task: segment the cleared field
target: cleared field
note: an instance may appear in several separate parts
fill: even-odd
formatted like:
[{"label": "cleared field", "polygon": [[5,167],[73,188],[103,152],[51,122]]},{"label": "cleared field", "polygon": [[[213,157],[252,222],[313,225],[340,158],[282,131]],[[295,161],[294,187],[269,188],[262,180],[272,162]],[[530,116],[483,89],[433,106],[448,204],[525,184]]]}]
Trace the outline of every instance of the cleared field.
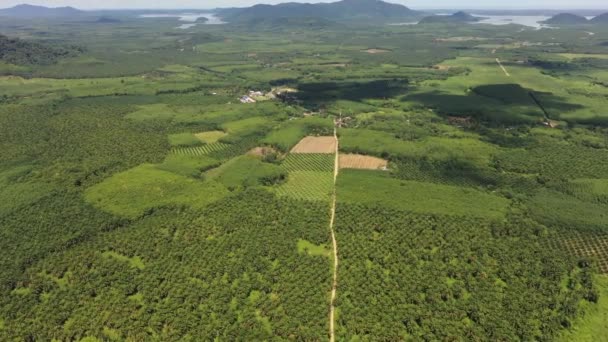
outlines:
[{"label": "cleared field", "polygon": [[170,145],[174,147],[187,147],[198,146],[204,144],[200,140],[191,133],[178,133],[176,134],[172,134],[168,137]]},{"label": "cleared field", "polygon": [[205,131],[207,132],[203,132],[194,134],[196,138],[205,143],[210,144],[216,143],[218,140],[227,135],[228,134],[222,131]]},{"label": "cleared field", "polygon": [[310,137],[310,136],[302,139],[297,145],[292,148],[291,153],[319,153],[330,154],[335,153],[336,145],[336,139],[332,136]]},{"label": "cleared field", "polygon": [[339,157],[339,165],[340,169],[369,169],[373,170],[382,169],[386,169],[388,165],[388,161],[380,158],[369,156],[357,154],[341,154]]},{"label": "cleared field", "polygon": [[247,152],[248,155],[263,157],[272,154],[276,153],[278,152],[274,149],[270,147],[255,147]]}]

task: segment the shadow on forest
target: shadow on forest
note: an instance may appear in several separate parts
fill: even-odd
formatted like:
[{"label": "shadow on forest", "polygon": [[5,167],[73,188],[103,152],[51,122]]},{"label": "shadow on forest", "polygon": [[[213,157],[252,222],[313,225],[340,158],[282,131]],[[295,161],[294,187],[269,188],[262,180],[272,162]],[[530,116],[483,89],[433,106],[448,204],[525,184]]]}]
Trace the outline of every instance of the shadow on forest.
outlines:
[{"label": "shadow on forest", "polygon": [[393,97],[402,94],[408,88],[408,81],[401,79],[396,79],[392,80],[378,80],[362,82],[333,82],[311,83],[305,83],[298,86],[299,91],[297,97],[300,100],[306,103],[319,105],[328,103],[339,100],[360,101],[366,99],[376,99]]},{"label": "shadow on forest", "polygon": [[[517,84],[491,84],[471,88],[467,94],[463,95],[448,94],[437,91],[407,95],[400,99],[405,102],[415,102],[434,109],[441,115],[452,116],[469,116],[482,121],[509,124],[533,122],[543,118],[543,112],[547,113],[550,118],[559,118],[559,113],[584,108],[579,105],[566,102],[563,98],[544,92],[538,92],[531,89],[524,88]],[[536,104],[535,97],[540,105]]]}]

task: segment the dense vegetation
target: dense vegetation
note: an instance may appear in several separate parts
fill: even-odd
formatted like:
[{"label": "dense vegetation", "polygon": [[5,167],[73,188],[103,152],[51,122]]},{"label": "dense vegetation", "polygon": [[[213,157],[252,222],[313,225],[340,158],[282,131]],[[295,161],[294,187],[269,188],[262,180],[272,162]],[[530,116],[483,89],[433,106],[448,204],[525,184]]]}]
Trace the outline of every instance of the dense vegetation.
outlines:
[{"label": "dense vegetation", "polygon": [[[339,258],[335,321],[337,340],[495,340],[582,341],[605,336],[608,259],[608,87],[608,31],[599,25],[570,26],[557,29],[536,29],[513,25],[496,26],[453,22],[430,25],[375,25],[379,17],[395,19],[398,13],[381,14],[371,19],[344,12],[339,24],[323,17],[255,18],[222,25],[207,25],[205,19],[185,30],[175,18],[140,18],[138,11],[96,13],[80,20],[3,18],[1,28],[0,42],[0,144],[0,341],[90,340],[227,341],[289,340],[318,341],[327,340],[334,260],[330,226],[333,198],[337,203],[334,226]],[[332,136],[336,126],[340,154],[354,153],[386,159],[388,170],[341,169],[334,183],[335,149],[290,152],[305,136]],[[368,6],[370,1],[352,0],[330,6]],[[241,103],[246,95],[256,100]]]},{"label": "dense vegetation", "polygon": [[65,47],[56,47],[41,43],[29,42],[20,39],[10,38],[0,34],[0,61],[7,63],[19,65],[28,64],[38,64],[43,65],[56,63],[60,58],[73,57],[83,53],[83,48],[73,46]]}]

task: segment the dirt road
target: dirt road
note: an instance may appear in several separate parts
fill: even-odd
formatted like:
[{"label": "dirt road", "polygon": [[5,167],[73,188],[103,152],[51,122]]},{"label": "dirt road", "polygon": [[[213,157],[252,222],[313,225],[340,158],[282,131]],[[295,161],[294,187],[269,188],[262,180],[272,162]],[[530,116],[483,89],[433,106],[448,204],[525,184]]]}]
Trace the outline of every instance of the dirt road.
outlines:
[{"label": "dirt road", "polygon": [[496,58],[496,61],[497,63],[503,71],[507,77],[510,77],[511,76],[506,69],[502,64],[499,58]]},{"label": "dirt road", "polygon": [[330,342],[335,342],[335,303],[337,291],[337,276],[339,260],[338,259],[338,249],[334,226],[336,206],[336,183],[339,170],[339,143],[336,130],[334,127],[335,149],[334,176],[334,182],[331,208],[330,229],[332,241],[333,259],[333,277],[331,295],[330,303],[329,328],[329,332]]}]

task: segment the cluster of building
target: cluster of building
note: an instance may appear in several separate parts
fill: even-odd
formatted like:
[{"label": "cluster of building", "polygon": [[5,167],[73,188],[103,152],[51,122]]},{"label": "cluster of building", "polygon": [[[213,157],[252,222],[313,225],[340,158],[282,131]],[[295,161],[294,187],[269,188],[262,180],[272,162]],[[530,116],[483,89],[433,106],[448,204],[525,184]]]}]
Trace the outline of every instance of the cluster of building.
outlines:
[{"label": "cluster of building", "polygon": [[264,94],[263,92],[250,90],[248,95],[244,95],[239,99],[241,103],[255,103],[260,99],[267,99],[274,98],[274,96],[272,93]]}]

